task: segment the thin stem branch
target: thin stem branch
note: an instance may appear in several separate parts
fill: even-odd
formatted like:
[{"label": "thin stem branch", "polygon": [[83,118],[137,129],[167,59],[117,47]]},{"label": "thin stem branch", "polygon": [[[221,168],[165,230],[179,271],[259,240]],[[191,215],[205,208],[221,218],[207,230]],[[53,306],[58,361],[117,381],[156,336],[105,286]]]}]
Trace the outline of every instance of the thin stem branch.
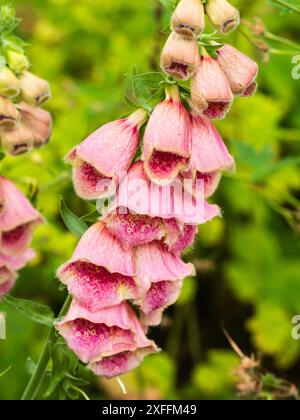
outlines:
[{"label": "thin stem branch", "polygon": [[291,4],[284,0],[272,0],[276,3],[284,7],[285,7],[294,12],[300,14],[300,8],[297,7]]},{"label": "thin stem branch", "polygon": [[300,46],[299,44],[295,42],[280,36],[279,36],[267,31],[264,36],[269,39],[292,47],[300,50]]},{"label": "thin stem branch", "polygon": [[[30,379],[22,396],[21,400],[34,400],[38,394],[40,388],[42,384],[50,358],[50,353],[49,344],[56,339],[55,334],[55,330],[53,326],[49,333],[44,347],[42,351],[38,361],[35,369]],[[67,310],[71,302],[71,296],[69,295],[66,300],[59,314],[59,317],[63,316]]]}]

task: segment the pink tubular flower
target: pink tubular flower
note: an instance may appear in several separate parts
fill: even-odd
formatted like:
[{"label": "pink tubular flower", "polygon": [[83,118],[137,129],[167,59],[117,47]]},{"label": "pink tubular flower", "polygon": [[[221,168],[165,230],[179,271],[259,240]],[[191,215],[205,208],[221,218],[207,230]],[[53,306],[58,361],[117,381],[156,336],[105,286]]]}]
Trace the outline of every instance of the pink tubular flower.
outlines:
[{"label": "pink tubular flower", "polygon": [[118,120],[107,124],[97,130],[79,145],[67,156],[67,160],[73,167],[73,181],[76,192],[82,199],[98,199],[107,196],[109,188],[115,188],[118,184],[120,179],[129,168],[138,148],[139,142],[139,129],[147,119],[146,111],[139,109],[126,119]]},{"label": "pink tubular flower", "polygon": [[172,30],[185,37],[193,37],[198,36],[204,31],[205,27],[205,15],[203,3],[198,0],[180,0],[172,16],[171,22],[171,26]]},{"label": "pink tubular flower", "polygon": [[[112,307],[104,309],[95,313],[91,313],[74,300],[65,318],[61,321],[56,323],[55,327],[64,338],[69,346],[83,363],[91,363],[90,368],[95,371],[99,363],[105,362],[107,358],[120,356],[128,352],[132,353],[142,349],[150,353],[157,351],[155,344],[151,341],[147,339],[133,310],[125,303]],[[103,376],[112,377],[124,373],[120,365],[120,369],[107,369]]]},{"label": "pink tubular flower", "polygon": [[10,257],[5,255],[0,252],[0,299],[1,301],[1,296],[9,292],[13,287],[18,276],[17,271],[21,269],[30,261],[35,257],[35,252],[31,249],[27,249],[23,255]]},{"label": "pink tubular flower", "polygon": [[164,281],[153,283],[150,288],[145,295],[140,299],[133,302],[140,308],[141,314],[141,321],[142,325],[146,328],[149,326],[158,326],[161,322],[163,313],[165,309],[174,304],[177,300],[180,294],[183,282],[184,281]]},{"label": "pink tubular flower", "polygon": [[254,93],[256,89],[256,85],[255,80],[257,76],[258,72],[258,65],[254,61],[244,54],[235,48],[230,45],[226,44],[217,51],[217,61],[227,78],[229,82],[232,92],[236,95],[246,96],[250,96]]},{"label": "pink tubular flower", "polygon": [[51,135],[52,125],[52,117],[50,113],[41,108],[32,107],[24,102],[21,102],[17,107],[20,112],[22,120],[27,129],[29,129],[32,133],[33,145],[36,147],[40,147],[46,144],[49,140]]},{"label": "pink tubular flower", "polygon": [[195,269],[192,263],[187,264],[183,262],[179,256],[169,252],[164,245],[157,241],[152,242],[152,243],[140,246],[135,249],[135,259],[136,271],[138,280],[150,285],[160,281],[176,281],[184,279],[186,277],[195,275]]},{"label": "pink tubular flower", "polygon": [[218,131],[210,121],[208,118],[198,115],[195,113],[191,113],[190,116],[191,121],[192,143],[192,150],[191,161],[188,175],[193,177],[198,182],[202,181],[204,184],[204,194],[207,199],[209,197],[214,193],[218,186],[222,175],[222,171],[234,169],[234,159],[229,153]]},{"label": "pink tubular flower", "polygon": [[86,308],[92,312],[95,312],[101,309],[118,304],[125,300],[137,298],[149,287],[148,283],[140,282],[136,280],[133,251],[130,248],[125,250],[117,238],[112,235],[102,222],[98,222],[89,229],[82,237],[70,261],[60,267],[57,274],[62,283],[66,284],[70,294],[82,304]]},{"label": "pink tubular flower", "polygon": [[197,41],[194,37],[192,38],[184,37],[175,32],[172,32],[169,37],[162,51],[161,58],[161,69],[169,75],[178,79],[183,80],[187,80],[194,72],[199,62],[199,50]]},{"label": "pink tubular flower", "polygon": [[188,113],[181,102],[178,88],[175,86],[166,89],[166,98],[163,102],[156,106],[149,120],[144,137],[143,152],[143,159],[145,162],[145,170],[150,179],[160,185],[165,185],[171,183],[176,177],[180,171],[186,169],[189,163],[191,143]]},{"label": "pink tubular flower", "polygon": [[214,118],[223,119],[230,108],[234,97],[227,79],[220,67],[217,61],[208,55],[205,50],[204,51],[201,57],[200,63],[191,81],[191,92],[192,104],[198,111],[203,113],[210,118]]},{"label": "pink tubular flower", "polygon": [[168,228],[166,233],[165,242],[169,251],[175,254],[180,254],[187,248],[192,245],[195,239],[196,235],[198,231],[198,227],[195,225],[182,225],[174,220],[165,221],[165,223]]},{"label": "pink tubular flower", "polygon": [[34,209],[29,201],[17,187],[10,181],[0,176],[0,199],[1,203],[0,218],[1,244],[1,252],[7,255],[19,255],[23,253],[32,241],[33,230],[36,225],[42,223],[43,219],[36,209]]},{"label": "pink tubular flower", "polygon": [[176,178],[172,184],[164,186],[159,186],[155,184],[151,183],[145,172],[142,162],[138,160],[130,169],[127,175],[120,184],[115,199],[108,209],[107,214],[117,213],[121,211],[125,214],[129,212],[133,214],[148,216],[152,218],[171,219],[175,219],[184,224],[192,224],[196,225],[204,223],[220,215],[220,210],[218,206],[208,204],[203,197],[195,201],[194,197],[187,192],[187,184],[191,184],[191,190],[193,183],[193,179],[187,180],[180,176]]}]

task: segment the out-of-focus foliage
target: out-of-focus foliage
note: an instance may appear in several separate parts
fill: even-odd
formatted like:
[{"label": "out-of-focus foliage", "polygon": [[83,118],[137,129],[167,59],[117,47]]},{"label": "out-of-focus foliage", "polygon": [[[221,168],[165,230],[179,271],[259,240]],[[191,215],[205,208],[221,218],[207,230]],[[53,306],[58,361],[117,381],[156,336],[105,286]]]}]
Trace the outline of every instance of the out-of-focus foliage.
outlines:
[{"label": "out-of-focus foliage", "polygon": [[[227,119],[217,124],[237,161],[237,174],[225,176],[215,200],[222,208],[224,217],[199,228],[198,241],[186,256],[196,264],[198,279],[187,279],[179,304],[167,312],[163,326],[150,332],[164,352],[147,359],[141,367],[123,378],[131,398],[235,398],[233,370],[238,362],[222,332],[222,323],[245,353],[259,352],[269,370],[300,385],[300,342],[291,339],[292,317],[300,312],[300,270],[299,247],[300,219],[300,174],[299,170],[300,132],[300,80],[292,79],[291,55],[271,55],[269,62],[260,62],[259,91],[253,98],[236,100]],[[124,75],[131,72],[134,64],[140,72],[156,70],[159,59],[159,52],[165,40],[169,11],[163,9],[158,0],[76,0],[16,0],[11,3],[17,8],[17,15],[23,18],[18,32],[30,45],[28,49],[33,71],[51,82],[53,97],[48,106],[54,116],[54,133],[50,144],[42,150],[17,158],[5,158],[1,165],[2,173],[15,181],[36,200],[36,204],[49,222],[38,229],[34,244],[39,253],[36,259],[22,274],[12,295],[25,299],[31,299],[52,307],[57,314],[65,295],[54,276],[56,268],[70,257],[77,240],[63,225],[60,214],[60,196],[64,196],[67,207],[80,216],[89,212],[89,205],[76,198],[71,185],[69,167],[62,162],[65,154],[88,134],[105,122],[121,116],[129,110],[124,101],[124,91],[130,86]],[[1,308],[7,315],[7,340],[0,342],[0,373],[11,367],[0,379],[0,399],[19,398],[29,377],[27,358],[37,359],[48,329],[33,323],[10,307],[2,304]],[[283,14],[269,2],[260,0],[244,1],[231,1],[241,8],[242,18],[249,19],[260,16],[270,32],[294,41],[299,38],[299,14]],[[92,386],[86,389],[91,398],[123,398],[117,382],[94,378],[85,373]],[[229,41],[258,60],[262,57],[240,30],[229,36]]]}]

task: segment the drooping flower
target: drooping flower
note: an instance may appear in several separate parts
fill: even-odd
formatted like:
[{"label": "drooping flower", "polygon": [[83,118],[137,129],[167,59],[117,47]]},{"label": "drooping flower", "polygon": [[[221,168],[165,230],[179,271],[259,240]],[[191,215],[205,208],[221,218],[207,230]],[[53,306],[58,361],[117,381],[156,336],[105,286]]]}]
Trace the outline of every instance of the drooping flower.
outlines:
[{"label": "drooping flower", "polygon": [[6,53],[7,57],[8,65],[9,67],[15,74],[20,75],[30,67],[30,65],[29,61],[27,57],[24,53],[15,51],[16,50],[7,49]]},{"label": "drooping flower", "polygon": [[25,70],[22,74],[19,80],[19,85],[21,90],[21,94],[24,101],[30,105],[35,106],[39,106],[49,100],[51,96],[51,92],[50,87],[48,82],[29,72]]},{"label": "drooping flower", "polygon": [[20,84],[18,79],[14,74],[8,67],[5,66],[1,69],[0,74],[0,95],[12,99],[18,96],[20,92]]},{"label": "drooping flower", "polygon": [[182,280],[177,281],[163,281],[157,282],[152,284],[150,288],[142,298],[133,302],[138,306],[140,310],[141,316],[141,321],[142,325],[146,328],[149,326],[158,326],[161,322],[163,313],[165,309],[174,304],[177,300],[180,294],[183,282]]},{"label": "drooping flower", "polygon": [[[128,304],[122,303],[116,306],[104,309],[95,313],[90,312],[83,307],[77,302],[74,299],[68,313],[62,321],[56,323],[55,327],[64,338],[69,346],[83,363],[90,363],[89,367],[97,373],[101,369],[101,365],[107,361],[107,358],[116,357],[128,352],[132,355],[137,351],[144,350],[148,354],[157,351],[155,344],[151,341],[147,339],[135,314]],[[105,369],[104,376],[111,377],[125,373],[127,366],[122,365],[117,368]]]},{"label": "drooping flower", "polygon": [[220,215],[220,210],[218,206],[208,204],[201,196],[197,201],[187,190],[188,183],[192,187],[194,182],[191,176],[191,180],[181,177],[177,177],[173,183],[165,186],[161,186],[151,183],[145,172],[143,163],[138,160],[130,169],[127,175],[120,184],[114,200],[107,210],[107,214],[118,214],[119,210],[125,214],[129,213],[148,216],[152,218],[169,219],[175,219],[183,224],[192,224],[196,225],[204,223]]},{"label": "drooping flower", "polygon": [[[192,142],[192,150],[190,166],[187,174],[197,182],[201,193],[200,181],[204,190],[204,196],[207,198],[213,195],[219,184],[222,175],[222,171],[229,171],[234,169],[234,159],[229,153],[218,131],[210,121],[209,119],[196,113],[192,112],[190,115],[191,122]],[[197,188],[193,184],[193,193],[197,193]]]},{"label": "drooping flower", "polygon": [[196,235],[198,231],[198,227],[195,225],[189,225],[187,224],[183,225],[178,222],[174,220],[165,221],[166,230],[165,243],[169,251],[175,254],[180,254],[187,248],[192,245],[195,239]]},{"label": "drooping flower", "polygon": [[195,269],[192,263],[184,263],[179,256],[168,251],[166,247],[158,241],[154,241],[154,242],[137,247],[134,252],[135,256],[135,266],[138,280],[150,284],[162,281],[176,281],[184,279],[186,277],[195,275]]},{"label": "drooping flower", "polygon": [[190,127],[188,113],[181,102],[178,88],[175,86],[166,89],[166,99],[161,103],[156,106],[150,118],[144,135],[143,152],[143,159],[145,163],[145,170],[150,179],[161,185],[169,184],[174,180],[180,171],[188,167],[191,149]]},{"label": "drooping flower", "polygon": [[183,36],[188,37],[194,37],[200,35],[204,31],[205,27],[205,18],[204,7],[201,1],[197,0],[180,0],[172,16],[171,22],[171,26],[172,30]]},{"label": "drooping flower", "polygon": [[256,89],[256,85],[255,80],[257,76],[258,72],[258,65],[254,61],[244,54],[235,48],[228,44],[227,43],[217,51],[217,61],[227,78],[229,82],[232,92],[237,95],[246,96],[250,96],[254,93]]},{"label": "drooping flower", "polygon": [[35,252],[31,249],[27,249],[22,255],[18,256],[10,257],[5,255],[0,252],[0,301],[2,295],[7,294],[13,287],[18,276],[17,271],[21,269],[30,261],[35,257]]},{"label": "drooping flower", "polygon": [[161,58],[161,68],[169,75],[181,80],[185,80],[189,79],[194,72],[199,62],[199,53],[198,46],[197,42],[195,38],[189,38],[183,37],[175,32],[172,32],[167,41],[162,51]]},{"label": "drooping flower", "polygon": [[43,219],[37,210],[35,210],[29,201],[17,187],[10,181],[3,177],[0,177],[0,203],[1,201],[0,218],[1,244],[1,252],[6,255],[11,255],[11,256],[23,254],[31,242],[34,228],[38,224],[42,223]]},{"label": "drooping flower", "polygon": [[205,10],[211,23],[215,27],[218,32],[225,34],[232,31],[239,25],[240,21],[240,16],[239,11],[235,8],[226,0],[207,0],[205,3]]},{"label": "drooping flower", "polygon": [[20,112],[23,124],[31,131],[33,144],[36,147],[40,147],[46,144],[49,140],[51,135],[52,125],[52,118],[50,113],[40,108],[33,107],[23,102],[17,105]]},{"label": "drooping flower", "polygon": [[78,146],[68,155],[67,160],[73,167],[73,181],[76,192],[81,198],[88,199],[98,199],[108,194],[108,189],[116,187],[121,179],[129,168],[138,148],[139,142],[139,128],[143,125],[147,118],[145,110],[139,109],[126,119],[118,120],[107,124],[97,130]]},{"label": "drooping flower", "polygon": [[69,293],[73,296],[90,311],[94,312],[100,309],[118,304],[122,301],[139,297],[149,286],[148,282],[139,281],[136,277],[136,270],[134,266],[134,257],[132,249],[125,249],[117,238],[114,237],[102,222],[98,222],[89,229],[83,236],[79,242],[70,261],[60,267],[57,274],[59,279],[68,287]]},{"label": "drooping flower", "polygon": [[12,102],[8,98],[2,97],[0,95],[0,126],[1,128],[10,130],[16,127],[20,121],[20,115],[18,111]]},{"label": "drooping flower", "polygon": [[32,149],[33,145],[33,138],[34,136],[31,130],[22,122],[21,122],[19,126],[11,130],[3,130],[1,133],[1,140],[2,146],[5,152],[10,155],[17,156],[26,153]]},{"label": "drooping flower", "polygon": [[216,118],[223,119],[230,108],[234,97],[227,79],[217,61],[208,55],[204,48],[199,65],[191,81],[191,92],[192,106],[197,110],[203,113],[210,118]]}]

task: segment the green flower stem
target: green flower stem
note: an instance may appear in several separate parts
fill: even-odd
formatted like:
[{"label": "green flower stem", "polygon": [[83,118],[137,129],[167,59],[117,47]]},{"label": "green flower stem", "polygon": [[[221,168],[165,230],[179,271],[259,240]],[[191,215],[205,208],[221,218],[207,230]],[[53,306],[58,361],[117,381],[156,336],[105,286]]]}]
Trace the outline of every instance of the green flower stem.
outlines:
[{"label": "green flower stem", "polygon": [[287,8],[296,13],[300,14],[300,8],[297,7],[289,3],[284,0],[273,0],[273,1],[282,6]]},{"label": "green flower stem", "polygon": [[[42,384],[46,371],[50,358],[50,351],[49,344],[56,340],[55,330],[53,326],[49,333],[44,347],[42,351],[38,361],[35,369],[31,377],[21,398],[21,400],[33,400],[35,399]],[[59,314],[59,317],[63,316],[66,312],[70,304],[72,299],[70,295],[69,295],[66,300]]]},{"label": "green flower stem", "polygon": [[264,36],[268,39],[273,40],[280,43],[287,45],[293,48],[299,49],[300,51],[300,44],[299,44],[295,42],[282,37],[276,35],[270,32],[266,32]]}]

